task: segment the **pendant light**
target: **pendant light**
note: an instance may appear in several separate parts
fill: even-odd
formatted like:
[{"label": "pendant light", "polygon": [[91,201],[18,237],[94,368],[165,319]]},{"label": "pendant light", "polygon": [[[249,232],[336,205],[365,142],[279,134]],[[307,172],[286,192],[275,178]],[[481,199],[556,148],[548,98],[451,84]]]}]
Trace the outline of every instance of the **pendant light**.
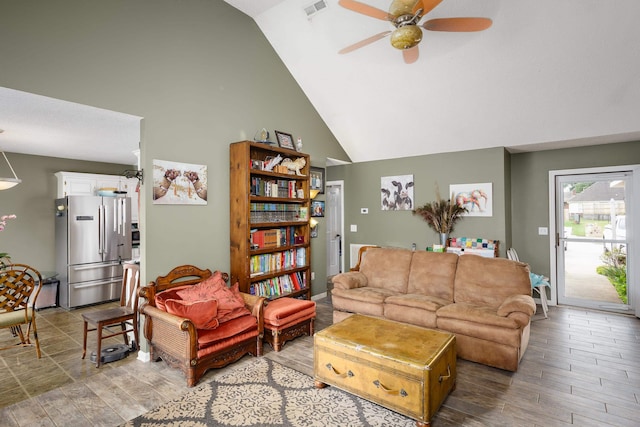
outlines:
[{"label": "pendant light", "polygon": [[[3,151],[2,154],[14,177],[15,178],[8,178],[0,177],[0,190],[4,190],[9,189],[20,183],[21,181],[17,176],[14,170],[8,160],[5,153]],[[5,131],[2,129],[0,129],[0,133],[2,133]]]}]

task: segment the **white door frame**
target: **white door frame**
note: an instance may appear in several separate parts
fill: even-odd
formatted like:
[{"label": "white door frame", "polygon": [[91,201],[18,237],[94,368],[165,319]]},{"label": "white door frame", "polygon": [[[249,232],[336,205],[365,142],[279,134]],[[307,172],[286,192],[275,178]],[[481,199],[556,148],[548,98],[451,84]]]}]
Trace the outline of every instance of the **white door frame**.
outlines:
[{"label": "white door frame", "polygon": [[[335,186],[340,187],[340,203],[341,207],[340,212],[340,220],[341,228],[340,232],[341,240],[341,251],[342,255],[340,261],[340,267],[342,272],[345,272],[345,238],[344,209],[344,180],[337,180],[335,181],[327,181],[325,186]],[[328,249],[329,245],[328,237],[325,243]],[[327,266],[328,268],[329,259],[327,256]]]},{"label": "white door frame", "polygon": [[[632,173],[631,186],[631,194],[638,194],[640,190],[640,165],[623,165],[618,166],[555,170],[549,171],[549,239],[551,296],[550,305],[557,305],[557,261],[556,248],[559,236],[556,224],[557,197],[556,192],[556,177],[560,175],[569,175],[606,173],[626,171]],[[636,235],[640,229],[640,206],[629,201],[626,227],[627,227],[629,237],[627,259],[637,259],[637,255],[640,251],[640,242]],[[637,263],[627,262],[627,283],[634,284],[628,289],[629,305],[633,308],[636,317],[640,317],[640,285],[638,281],[639,275]]]}]

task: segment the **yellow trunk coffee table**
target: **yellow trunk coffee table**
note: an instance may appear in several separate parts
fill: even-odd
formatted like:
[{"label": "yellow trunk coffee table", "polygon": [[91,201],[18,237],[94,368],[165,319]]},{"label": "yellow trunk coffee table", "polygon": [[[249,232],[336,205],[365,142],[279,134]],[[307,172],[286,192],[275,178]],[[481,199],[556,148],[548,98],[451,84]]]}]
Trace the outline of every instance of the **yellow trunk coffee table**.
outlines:
[{"label": "yellow trunk coffee table", "polygon": [[332,385],[414,419],[418,426],[429,426],[432,417],[455,386],[456,378],[455,335],[398,322],[356,314],[315,334],[314,339],[314,373],[315,385],[320,388]]}]

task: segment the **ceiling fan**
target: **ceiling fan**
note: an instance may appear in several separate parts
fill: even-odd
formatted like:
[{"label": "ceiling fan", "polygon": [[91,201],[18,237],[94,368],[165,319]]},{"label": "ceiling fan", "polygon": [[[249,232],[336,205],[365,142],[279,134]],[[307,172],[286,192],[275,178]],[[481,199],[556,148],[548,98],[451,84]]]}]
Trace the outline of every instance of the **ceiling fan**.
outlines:
[{"label": "ceiling fan", "polygon": [[420,27],[432,31],[463,32],[472,32],[485,30],[492,25],[491,19],[471,17],[439,18],[426,21],[422,25],[418,25],[423,16],[427,14],[443,1],[441,0],[393,0],[388,12],[355,0],[338,0],[341,6],[352,11],[381,20],[390,21],[396,29],[382,32],[347,47],[339,51],[340,54],[345,54],[368,45],[389,35],[391,44],[395,48],[402,50],[405,63],[409,64],[415,62],[419,57],[418,45],[422,39],[422,31]]}]

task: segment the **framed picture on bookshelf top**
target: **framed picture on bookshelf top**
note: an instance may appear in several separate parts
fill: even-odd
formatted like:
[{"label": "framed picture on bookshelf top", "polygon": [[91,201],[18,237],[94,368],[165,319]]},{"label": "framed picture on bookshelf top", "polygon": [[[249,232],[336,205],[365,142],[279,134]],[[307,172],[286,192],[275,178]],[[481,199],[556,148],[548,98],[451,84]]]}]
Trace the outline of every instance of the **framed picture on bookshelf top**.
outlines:
[{"label": "framed picture on bookshelf top", "polygon": [[324,194],[325,170],[324,168],[315,167],[311,166],[310,169],[310,190],[318,190],[319,194]]},{"label": "framed picture on bookshelf top", "polygon": [[293,142],[293,138],[291,134],[285,133],[277,130],[273,131],[275,132],[276,138],[280,147],[288,149],[295,150],[295,147]]}]

